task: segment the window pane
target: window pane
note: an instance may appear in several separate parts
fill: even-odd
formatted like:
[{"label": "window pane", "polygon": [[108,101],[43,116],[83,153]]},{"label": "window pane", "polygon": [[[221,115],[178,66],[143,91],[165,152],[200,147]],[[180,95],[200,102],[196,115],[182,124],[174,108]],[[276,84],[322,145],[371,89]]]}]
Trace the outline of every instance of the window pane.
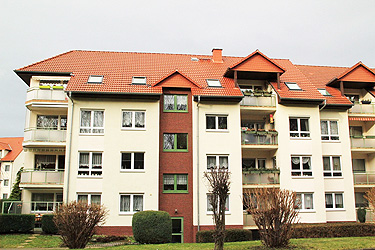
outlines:
[{"label": "window pane", "polygon": [[258,159],[258,169],[265,169],[266,168],[265,163],[266,165],[266,159]]},{"label": "window pane", "polygon": [[81,111],[81,127],[90,127],[91,119],[91,111]]},{"label": "window pane", "polygon": [[336,208],[341,208],[345,207],[343,205],[343,194],[335,194],[335,198]]},{"label": "window pane", "polygon": [[62,130],[66,130],[67,128],[67,117],[65,116],[61,116],[60,119],[60,129]]},{"label": "window pane", "polygon": [[92,168],[95,169],[101,169],[102,167],[102,153],[93,153],[92,156]]},{"label": "window pane", "polygon": [[179,95],[175,96],[177,97],[177,110],[187,110],[187,96],[183,95]]},{"label": "window pane", "polygon": [[163,179],[164,190],[174,190],[174,175],[165,175],[164,174]]},{"label": "window pane", "polygon": [[304,131],[309,131],[308,119],[300,119],[300,123],[301,129],[299,130]]},{"label": "window pane", "polygon": [[176,175],[177,189],[178,190],[187,190],[188,181],[187,179],[187,175]]},{"label": "window pane", "polygon": [[134,153],[134,169],[144,169],[144,153]]},{"label": "window pane", "polygon": [[206,129],[216,129],[215,122],[215,116],[206,116]]},{"label": "window pane", "polygon": [[121,169],[131,169],[131,153],[122,153],[122,162]]},{"label": "window pane", "polygon": [[89,153],[80,153],[79,169],[80,168],[89,168]]},{"label": "window pane", "polygon": [[177,134],[177,149],[187,149],[187,134]]},{"label": "window pane", "polygon": [[207,169],[214,168],[216,167],[216,156],[207,156]]},{"label": "window pane", "polygon": [[88,201],[88,195],[78,195],[77,200],[79,201],[77,202],[87,203]]},{"label": "window pane", "polygon": [[100,205],[101,203],[101,195],[91,195],[91,204],[96,204]]},{"label": "window pane", "polygon": [[35,155],[35,170],[55,170],[56,166],[56,156],[54,155]]},{"label": "window pane", "polygon": [[325,196],[326,208],[333,208],[333,201],[332,194],[326,194]]},{"label": "window pane", "polygon": [[50,129],[57,129],[58,127],[58,116],[52,116],[38,115],[37,118],[37,128]]},{"label": "window pane", "polygon": [[296,206],[295,204],[296,209],[302,209],[302,195],[300,194],[296,194]]},{"label": "window pane", "polygon": [[311,158],[309,157],[302,157],[303,167],[304,170],[310,170],[311,168]]},{"label": "window pane", "polygon": [[174,96],[172,95],[164,95],[164,110],[174,110]]},{"label": "window pane", "polygon": [[255,163],[255,159],[253,158],[248,159],[244,158],[243,157],[242,162],[243,168],[254,168],[256,167]]},{"label": "window pane", "polygon": [[330,157],[323,157],[323,163],[324,171],[329,171],[331,170],[330,163]]},{"label": "window pane", "polygon": [[292,169],[293,170],[300,170],[300,157],[291,157]]},{"label": "window pane", "polygon": [[305,209],[313,209],[313,195],[311,194],[304,194],[304,199]]},{"label": "window pane", "polygon": [[130,212],[130,195],[121,195],[120,200],[120,212]]},{"label": "window pane", "polygon": [[133,211],[135,212],[139,211],[143,211],[143,195],[134,195],[133,198]]},{"label": "window pane", "polygon": [[224,168],[227,169],[228,167],[228,156],[219,156],[219,164],[220,168]]},{"label": "window pane", "polygon": [[213,208],[211,204],[211,200],[213,197],[213,195],[211,194],[207,194],[207,211],[213,211]]},{"label": "window pane", "polygon": [[123,112],[123,119],[122,126],[125,127],[132,127],[132,112]]},{"label": "window pane", "polygon": [[353,159],[352,162],[353,168],[353,172],[357,173],[366,172],[365,163],[365,159]]},{"label": "window pane", "polygon": [[164,144],[163,148],[166,149],[174,149],[174,139],[175,135],[173,134],[164,134]]},{"label": "window pane", "polygon": [[332,157],[333,161],[333,170],[337,171],[341,171],[340,158],[341,157]]},{"label": "window pane", "polygon": [[297,119],[290,118],[289,120],[290,130],[291,131],[298,131]]},{"label": "window pane", "polygon": [[218,117],[218,123],[219,129],[227,129],[227,118],[226,116],[224,117]]},{"label": "window pane", "polygon": [[94,111],[94,116],[93,127],[103,127],[104,125],[104,112],[102,111]]},{"label": "window pane", "polygon": [[338,135],[338,125],[337,121],[330,121],[330,134],[333,135]]},{"label": "window pane", "polygon": [[138,128],[144,128],[145,126],[145,112],[135,112],[135,127]]},{"label": "window pane", "polygon": [[321,121],[321,134],[323,135],[327,135],[328,133],[328,125],[327,121]]}]

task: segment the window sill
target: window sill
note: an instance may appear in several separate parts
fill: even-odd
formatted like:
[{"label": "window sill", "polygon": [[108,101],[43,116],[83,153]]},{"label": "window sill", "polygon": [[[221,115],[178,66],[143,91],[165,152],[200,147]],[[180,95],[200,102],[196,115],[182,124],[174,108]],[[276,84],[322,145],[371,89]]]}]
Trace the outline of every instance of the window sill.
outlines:
[{"label": "window sill", "polygon": [[225,133],[229,133],[229,130],[227,129],[206,129],[206,132],[214,132]]},{"label": "window sill", "polygon": [[131,216],[138,212],[141,212],[139,211],[135,212],[121,212],[120,211],[119,216]]},{"label": "window sill", "polygon": [[176,191],[173,190],[167,191],[164,190],[163,193],[168,194],[188,194],[189,192],[184,190]]},{"label": "window sill", "polygon": [[297,211],[299,211],[299,213],[315,213],[317,212],[313,209],[301,209]]},{"label": "window sill", "polygon": [[311,137],[290,137],[291,140],[311,140]]},{"label": "window sill", "polygon": [[341,141],[339,140],[322,140],[321,139],[322,143],[341,143]]},{"label": "window sill", "polygon": [[344,208],[326,208],[326,212],[342,212],[347,210]]},{"label": "window sill", "polygon": [[314,179],[314,176],[292,176],[292,179]]},{"label": "window sill", "polygon": [[88,176],[78,175],[77,178],[88,179],[103,179],[103,176]]},{"label": "window sill", "polygon": [[104,133],[79,133],[80,136],[104,136]]},{"label": "window sill", "polygon": [[342,176],[324,176],[324,179],[344,179],[344,177]]},{"label": "window sill", "polygon": [[124,131],[146,131],[146,128],[126,128],[122,127],[121,130]]},{"label": "window sill", "polygon": [[121,169],[120,172],[121,173],[145,173],[145,170],[144,169],[140,170],[130,169],[129,170],[125,169]]},{"label": "window sill", "polygon": [[[210,212],[206,211],[206,215],[213,215],[213,212]],[[225,213],[226,215],[230,215],[232,213],[230,211],[226,211]]]},{"label": "window sill", "polygon": [[168,113],[187,113],[190,111],[186,110],[163,110],[163,112]]},{"label": "window sill", "polygon": [[188,150],[186,149],[187,150],[184,149],[180,150],[176,149],[178,150],[172,150],[174,149],[169,150],[163,149],[163,152],[184,152],[182,153],[186,152],[187,154]]}]

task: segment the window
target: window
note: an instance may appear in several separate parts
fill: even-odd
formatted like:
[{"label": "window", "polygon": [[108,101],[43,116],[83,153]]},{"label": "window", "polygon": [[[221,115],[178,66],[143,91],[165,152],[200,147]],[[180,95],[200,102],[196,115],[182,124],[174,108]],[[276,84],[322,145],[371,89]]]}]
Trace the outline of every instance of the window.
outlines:
[{"label": "window", "polygon": [[[213,208],[210,202],[210,198],[211,200],[213,196],[212,194],[207,194],[207,211],[208,213],[212,213],[213,212]],[[229,194],[226,199],[225,206],[225,211],[228,212],[229,212]],[[218,205],[219,207],[219,204]]]},{"label": "window", "polygon": [[9,186],[9,179],[4,179],[4,183],[3,181],[4,185],[3,183],[4,187]]},{"label": "window", "polygon": [[88,83],[101,84],[103,80],[103,76],[101,75],[90,75],[87,82]]},{"label": "window", "polygon": [[7,193],[3,193],[3,195],[2,199],[7,199],[8,198],[8,194]]},{"label": "window", "polygon": [[6,171],[10,171],[10,165],[5,165],[4,170],[4,171],[8,172]]},{"label": "window", "polygon": [[43,115],[38,115],[37,118],[37,129],[41,129],[58,130],[66,130],[67,128],[67,116],[63,116]]},{"label": "window", "polygon": [[142,152],[130,152],[126,153],[121,153],[121,170],[144,170],[144,153]]},{"label": "window", "polygon": [[264,130],[265,128],[265,123],[263,122],[247,121],[241,121],[241,127],[246,127],[252,130]]},{"label": "window", "polygon": [[324,140],[339,140],[338,125],[338,121],[321,121],[321,139]]},{"label": "window", "polygon": [[228,169],[229,164],[228,157],[229,159],[228,155],[207,155],[207,169],[215,168],[216,167]]},{"label": "window", "polygon": [[166,133],[165,135],[164,133],[164,145],[163,147],[164,151],[187,151],[188,147],[188,134],[183,133],[179,133],[173,134]]},{"label": "window", "polygon": [[291,172],[292,176],[312,176],[311,159],[311,157],[309,156],[292,156],[291,159],[291,164],[292,168]]},{"label": "window", "polygon": [[362,126],[351,126],[349,127],[350,131],[350,136],[355,137],[361,137],[362,139],[363,135]]},{"label": "window", "polygon": [[297,203],[295,207],[296,209],[305,210],[310,210],[314,209],[313,198],[313,194],[311,193],[297,193],[296,196],[296,203]]},{"label": "window", "polygon": [[104,132],[104,111],[103,111],[81,110],[81,112],[80,133],[95,134],[103,134]]},{"label": "window", "polygon": [[31,200],[31,211],[34,212],[44,212],[48,211],[53,212],[58,205],[62,203],[62,197],[63,197],[62,193],[32,193]]},{"label": "window", "polygon": [[323,156],[323,160],[324,176],[327,177],[333,177],[342,176],[342,172],[341,168],[340,157],[338,156]]},{"label": "window", "polygon": [[365,173],[366,171],[365,163],[365,159],[352,159],[352,164],[353,172],[356,173]]},{"label": "window", "polygon": [[163,192],[166,193],[188,193],[188,175],[186,174],[164,174],[163,177]]},{"label": "window", "polygon": [[146,85],[146,77],[139,77],[133,76],[132,79],[132,84],[141,85]]},{"label": "window", "polygon": [[133,213],[141,211],[143,211],[143,194],[121,194],[120,197],[120,213]]},{"label": "window", "polygon": [[130,128],[135,129],[144,129],[145,127],[145,111],[129,111],[127,110],[122,112],[122,128],[126,129]]},{"label": "window", "polygon": [[293,82],[285,82],[285,84],[289,89],[290,90],[302,90],[297,83]]},{"label": "window", "polygon": [[333,96],[325,89],[318,89],[319,92],[324,96]]},{"label": "window", "polygon": [[209,130],[227,130],[227,115],[206,115],[206,129]]},{"label": "window", "polygon": [[347,94],[344,95],[353,103],[358,103],[359,101],[359,95]]},{"label": "window", "polygon": [[79,155],[79,164],[78,175],[81,176],[101,176],[102,174],[102,153],[100,152],[80,152]]},{"label": "window", "polygon": [[96,204],[100,205],[101,203],[101,195],[99,194],[77,194],[77,201],[80,202],[91,204]]},{"label": "window", "polygon": [[164,95],[164,112],[187,112],[188,110],[188,100],[187,95]]},{"label": "window", "polygon": [[325,196],[325,200],[326,208],[329,209],[340,209],[344,208],[343,198],[343,194],[341,193],[326,193]]},{"label": "window", "polygon": [[310,137],[309,126],[309,119],[307,118],[289,118],[290,132],[290,137]]},{"label": "window", "polygon": [[265,169],[266,167],[266,159],[262,158],[243,158],[242,161],[242,168],[246,170],[257,169]]},{"label": "window", "polygon": [[364,192],[355,192],[355,207],[360,207],[364,208],[369,206],[367,199],[366,199],[363,197],[367,194]]},{"label": "window", "polygon": [[34,170],[43,171],[55,171],[56,169],[56,155],[35,155],[35,163]]},{"label": "window", "polygon": [[206,81],[209,87],[222,87],[222,86],[219,80],[217,79],[206,79]]}]

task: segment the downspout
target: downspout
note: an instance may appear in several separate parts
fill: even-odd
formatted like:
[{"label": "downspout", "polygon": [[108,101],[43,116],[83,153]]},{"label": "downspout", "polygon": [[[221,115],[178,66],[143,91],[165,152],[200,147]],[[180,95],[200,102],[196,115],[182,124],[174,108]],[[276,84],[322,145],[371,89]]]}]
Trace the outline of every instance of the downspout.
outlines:
[{"label": "downspout", "polygon": [[327,102],[325,98],[323,106],[320,108],[320,111],[326,107],[326,104]]},{"label": "downspout", "polygon": [[199,184],[200,180],[199,175],[200,177],[199,166],[199,128],[199,112],[200,96],[198,96],[197,111],[197,149],[197,217],[198,215],[197,222],[197,230],[200,231],[200,204],[199,199],[200,201],[199,190]]},{"label": "downspout", "polygon": [[69,202],[69,185],[70,175],[71,157],[71,153],[72,139],[72,135],[74,111],[74,103],[71,97],[71,92],[69,92],[68,96],[71,101],[72,105],[71,106],[71,114],[69,128],[69,143],[67,155],[68,156],[67,165],[66,172],[67,170],[67,175],[66,192],[66,202]]}]

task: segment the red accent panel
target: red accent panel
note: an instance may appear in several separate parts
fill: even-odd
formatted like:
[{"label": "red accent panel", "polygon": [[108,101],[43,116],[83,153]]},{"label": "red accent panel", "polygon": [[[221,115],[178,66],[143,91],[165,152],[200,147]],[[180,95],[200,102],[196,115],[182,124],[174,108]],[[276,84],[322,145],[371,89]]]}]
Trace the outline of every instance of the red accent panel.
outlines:
[{"label": "red accent panel", "polygon": [[102,235],[108,235],[125,236],[131,236],[133,235],[132,228],[131,226],[102,226],[100,227],[96,227],[95,230],[95,234]]}]

